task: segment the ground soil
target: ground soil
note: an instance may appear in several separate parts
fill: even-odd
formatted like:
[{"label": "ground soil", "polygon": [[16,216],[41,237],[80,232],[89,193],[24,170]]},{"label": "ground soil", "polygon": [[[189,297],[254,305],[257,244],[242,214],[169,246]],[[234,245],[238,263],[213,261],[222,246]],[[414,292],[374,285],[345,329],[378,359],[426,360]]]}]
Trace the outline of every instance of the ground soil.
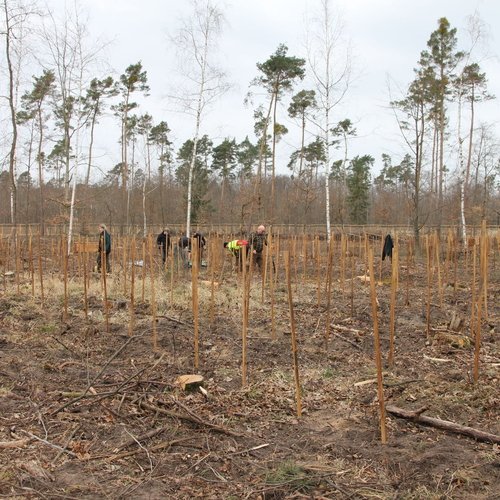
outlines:
[{"label": "ground soil", "polygon": [[[130,297],[118,264],[107,279],[108,328],[99,274],[91,276],[86,317],[82,279],[70,273],[68,305],[65,313],[60,272],[46,277],[44,303],[37,290],[33,298],[29,271],[19,279],[5,275],[0,291],[0,496],[11,498],[291,499],[295,498],[412,499],[431,498],[492,499],[500,497],[500,447],[387,415],[387,444],[381,444],[369,283],[357,277],[366,274],[363,259],[355,260],[354,280],[348,265],[342,280],[339,262],[334,263],[330,312],[326,298],[326,267],[317,272],[311,260],[304,276],[301,259],[292,264],[292,287],[303,414],[298,417],[291,349],[290,313],[282,258],[272,302],[267,286],[262,300],[260,273],[252,277],[249,313],[246,386],[242,386],[242,320],[241,279],[227,262],[212,291],[210,268],[201,268],[199,287],[199,370],[194,370],[194,332],[189,268],[176,275],[173,290],[169,271],[157,275],[155,289],[157,321],[153,328],[151,295],[148,287],[142,300],[138,270],[133,326],[130,330]],[[487,312],[483,309],[479,380],[473,384],[474,343],[470,336],[472,270],[461,255],[456,276],[443,257],[440,270],[442,296],[438,293],[437,272],[433,277],[429,335],[427,331],[427,274],[423,258],[411,263],[408,271],[403,258],[396,301],[395,362],[388,367],[390,300],[390,263],[375,260],[385,402],[411,411],[426,406],[426,414],[499,435],[500,323],[500,262],[490,260]],[[177,376],[196,372],[204,376],[203,389],[182,390],[176,383]],[[327,343],[325,337],[327,320],[331,326]]]}]

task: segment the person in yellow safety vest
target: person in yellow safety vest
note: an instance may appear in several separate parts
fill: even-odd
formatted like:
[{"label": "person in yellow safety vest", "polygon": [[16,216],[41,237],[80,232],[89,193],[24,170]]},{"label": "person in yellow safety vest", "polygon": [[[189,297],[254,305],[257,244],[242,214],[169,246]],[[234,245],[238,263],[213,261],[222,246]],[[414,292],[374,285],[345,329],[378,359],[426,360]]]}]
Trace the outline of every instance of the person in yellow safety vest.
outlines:
[{"label": "person in yellow safety vest", "polygon": [[248,248],[248,240],[233,240],[228,242],[224,242],[224,246],[232,255],[236,257],[237,264],[239,269],[242,270],[243,261],[242,254],[244,248],[246,252]]}]

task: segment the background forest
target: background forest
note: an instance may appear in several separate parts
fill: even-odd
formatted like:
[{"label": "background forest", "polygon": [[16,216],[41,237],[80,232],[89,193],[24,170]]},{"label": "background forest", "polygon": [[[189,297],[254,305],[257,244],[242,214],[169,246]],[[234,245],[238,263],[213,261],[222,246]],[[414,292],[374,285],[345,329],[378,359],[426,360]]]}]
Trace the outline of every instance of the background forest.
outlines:
[{"label": "background forest", "polygon": [[[494,99],[476,50],[485,30],[478,16],[469,18],[469,45],[459,46],[458,32],[445,17],[437,18],[434,30],[423,37],[420,58],[407,63],[414,68],[413,77],[386,106],[391,108],[404,146],[398,154],[375,158],[370,150],[353,155],[351,145],[360,125],[337,112],[339,103],[348,98],[354,69],[351,53],[340,41],[336,15],[329,0],[317,1],[317,23],[307,28],[312,35],[304,53],[291,54],[285,41],[276,47],[270,46],[267,60],[247,62],[255,68],[253,81],[237,83],[247,89],[247,109],[254,119],[254,129],[245,136],[211,137],[204,129],[206,113],[232,85],[218,59],[218,43],[224,35],[224,11],[213,2],[194,1],[188,16],[180,22],[169,47],[181,60],[176,74],[180,83],[168,99],[192,118],[192,135],[183,142],[167,121],[142,109],[150,92],[147,67],[134,60],[120,72],[103,70],[113,61],[104,61],[105,43],[91,36],[80,7],[76,4],[61,13],[52,13],[40,3],[17,0],[2,0],[1,68],[2,75],[0,113],[0,224],[38,223],[42,233],[49,223],[79,224],[102,221],[112,225],[139,225],[147,232],[149,226],[181,225],[189,231],[190,225],[229,223],[243,227],[258,222],[305,225],[323,224],[329,234],[331,224],[396,224],[410,226],[416,234],[425,226],[457,225],[464,229],[485,219],[492,225],[500,223],[500,142],[493,125],[482,120],[482,113]],[[96,138],[105,135],[121,161],[107,165],[95,150]],[[287,125],[295,123],[293,134]]]}]

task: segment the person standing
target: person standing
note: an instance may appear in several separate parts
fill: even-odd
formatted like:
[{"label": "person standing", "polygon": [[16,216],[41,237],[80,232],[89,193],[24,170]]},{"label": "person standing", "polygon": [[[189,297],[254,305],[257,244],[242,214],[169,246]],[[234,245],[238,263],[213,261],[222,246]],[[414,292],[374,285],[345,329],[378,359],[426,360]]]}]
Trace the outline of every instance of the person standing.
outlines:
[{"label": "person standing", "polygon": [[97,271],[101,273],[102,259],[105,259],[106,273],[111,273],[110,257],[111,249],[111,236],[107,229],[105,224],[99,224],[99,239],[97,261]]},{"label": "person standing", "polygon": [[160,250],[161,250],[162,254],[162,261],[165,265],[167,255],[168,255],[170,244],[170,235],[169,231],[166,227],[157,237],[157,245]]},{"label": "person standing", "polygon": [[181,257],[182,262],[184,266],[187,266],[189,261],[190,241],[190,239],[184,234],[179,238],[178,243],[178,247]]},{"label": "person standing", "polygon": [[252,253],[255,264],[262,270],[263,262],[263,254],[264,246],[267,246],[267,242],[266,229],[264,225],[259,225],[256,231],[250,234],[249,241],[249,248]]},{"label": "person standing", "polygon": [[200,264],[203,258],[203,252],[206,247],[206,240],[202,233],[198,231],[197,231],[195,232],[194,232],[191,238],[190,244],[191,256],[193,251],[193,246],[195,245],[197,246],[197,250],[198,260]]}]

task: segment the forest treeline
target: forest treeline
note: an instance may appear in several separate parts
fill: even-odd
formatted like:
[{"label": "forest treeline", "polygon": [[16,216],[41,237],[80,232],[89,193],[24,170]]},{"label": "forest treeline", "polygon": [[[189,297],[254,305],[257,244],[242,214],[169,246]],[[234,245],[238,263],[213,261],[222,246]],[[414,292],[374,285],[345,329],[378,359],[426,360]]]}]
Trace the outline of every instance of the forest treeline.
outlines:
[{"label": "forest treeline", "polygon": [[[369,153],[351,157],[349,145],[358,132],[349,118],[337,116],[335,105],[349,91],[348,64],[338,70],[340,77],[321,72],[331,61],[291,56],[283,43],[263,62],[255,62],[255,79],[247,84],[253,91],[254,134],[216,140],[202,133],[204,107],[226,91],[226,84],[209,63],[214,40],[220,35],[222,13],[213,1],[194,1],[192,18],[205,23],[202,32],[192,23],[179,30],[178,46],[197,54],[187,81],[195,83],[193,92],[177,96],[193,115],[193,136],[179,145],[174,143],[168,122],[141,111],[141,104],[150,92],[147,70],[140,61],[131,63],[121,74],[102,74],[101,50],[75,10],[57,19],[32,2],[2,0],[2,71],[7,77],[2,84],[1,122],[0,223],[23,224],[44,224],[98,221],[113,224],[155,226],[174,224],[189,224],[234,223],[244,226],[257,222],[299,224],[334,224],[406,224],[417,234],[424,225],[458,224],[464,229],[485,219],[490,224],[500,224],[500,144],[490,125],[481,121],[481,109],[496,97],[488,92],[487,77],[476,60],[472,48],[458,48],[457,32],[444,17],[439,20],[414,66],[414,76],[400,97],[390,102],[405,146],[397,156],[382,155],[380,171],[374,172],[375,158]],[[93,148],[104,117],[113,117],[120,160],[116,165],[102,165]],[[290,132],[283,123],[296,122],[297,139],[286,139],[296,145],[285,166],[276,164],[281,141]],[[318,0],[327,25],[332,21],[328,0]],[[319,32],[326,44],[334,44],[335,37]],[[25,67],[38,69],[32,77],[23,73]]]}]

